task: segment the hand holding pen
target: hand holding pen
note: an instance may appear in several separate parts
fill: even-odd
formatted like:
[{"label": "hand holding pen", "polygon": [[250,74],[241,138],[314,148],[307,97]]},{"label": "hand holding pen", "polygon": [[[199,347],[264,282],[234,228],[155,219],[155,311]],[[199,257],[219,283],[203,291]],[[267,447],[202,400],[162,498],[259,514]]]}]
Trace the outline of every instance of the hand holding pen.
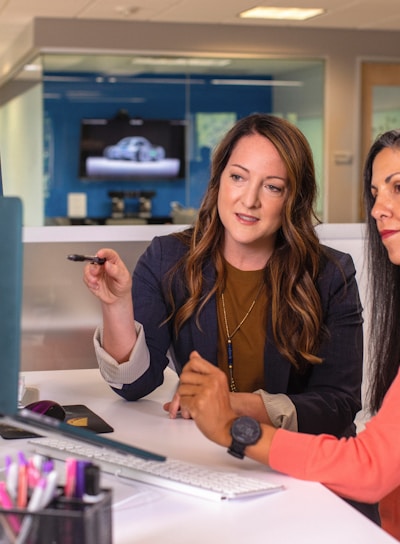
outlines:
[{"label": "hand holding pen", "polygon": [[83,280],[91,292],[103,302],[108,305],[118,301],[124,300],[126,302],[131,299],[131,292],[132,280],[131,275],[118,253],[111,249],[105,249],[98,250],[97,256],[105,260],[104,266],[94,266],[91,264],[85,265]]}]

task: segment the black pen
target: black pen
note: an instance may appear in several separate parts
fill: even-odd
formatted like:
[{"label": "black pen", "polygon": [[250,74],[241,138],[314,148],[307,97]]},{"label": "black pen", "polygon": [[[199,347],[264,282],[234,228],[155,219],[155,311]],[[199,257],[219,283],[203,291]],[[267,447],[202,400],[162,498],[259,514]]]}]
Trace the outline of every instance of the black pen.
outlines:
[{"label": "black pen", "polygon": [[105,494],[101,492],[100,483],[100,470],[99,466],[91,463],[84,465],[84,484],[85,488],[84,493],[82,498],[84,502],[89,503],[93,503],[100,502],[103,498]]},{"label": "black pen", "polygon": [[72,261],[79,262],[88,261],[94,264],[98,264],[101,265],[105,263],[106,259],[95,256],[89,256],[77,254],[71,254],[67,256],[67,260],[68,259]]}]

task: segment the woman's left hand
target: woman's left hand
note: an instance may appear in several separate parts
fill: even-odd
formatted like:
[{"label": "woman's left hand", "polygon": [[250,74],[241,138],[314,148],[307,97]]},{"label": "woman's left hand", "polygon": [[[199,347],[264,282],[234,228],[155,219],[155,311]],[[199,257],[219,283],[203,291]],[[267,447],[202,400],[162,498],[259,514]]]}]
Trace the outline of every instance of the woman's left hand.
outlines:
[{"label": "woman's left hand", "polygon": [[185,419],[190,419],[191,417],[188,411],[181,408],[180,396],[178,392],[176,392],[172,400],[168,402],[163,405],[163,409],[168,412],[171,419],[176,419],[179,415]]}]

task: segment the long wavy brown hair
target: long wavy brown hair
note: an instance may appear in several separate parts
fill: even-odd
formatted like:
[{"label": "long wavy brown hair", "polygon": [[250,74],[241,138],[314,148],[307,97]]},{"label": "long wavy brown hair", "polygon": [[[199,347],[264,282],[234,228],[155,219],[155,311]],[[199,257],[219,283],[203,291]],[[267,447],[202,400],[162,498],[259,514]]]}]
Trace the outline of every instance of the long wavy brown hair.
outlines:
[{"label": "long wavy brown hair", "polygon": [[[212,156],[210,180],[195,223],[193,228],[175,234],[188,248],[187,254],[170,272],[170,287],[174,274],[183,269],[187,292],[186,301],[179,308],[175,307],[171,288],[168,295],[173,309],[170,316],[174,321],[176,335],[184,323],[195,313],[197,318],[205,304],[217,293],[221,292],[224,286],[225,276],[223,261],[224,228],[218,215],[217,203],[220,179],[235,146],[242,137],[257,133],[271,141],[278,151],[286,167],[287,173],[287,187],[281,227],[277,235],[275,249],[265,268],[265,282],[270,302],[273,334],[278,349],[291,363],[301,370],[309,363],[320,363],[321,359],[316,355],[321,339],[323,324],[320,296],[316,286],[316,280],[320,267],[321,247],[314,228],[318,220],[313,208],[317,190],[312,152],[306,139],[299,129],[284,119],[266,114],[253,114],[238,121],[219,143]],[[216,281],[211,289],[204,289],[204,265],[211,260],[216,270]]]}]

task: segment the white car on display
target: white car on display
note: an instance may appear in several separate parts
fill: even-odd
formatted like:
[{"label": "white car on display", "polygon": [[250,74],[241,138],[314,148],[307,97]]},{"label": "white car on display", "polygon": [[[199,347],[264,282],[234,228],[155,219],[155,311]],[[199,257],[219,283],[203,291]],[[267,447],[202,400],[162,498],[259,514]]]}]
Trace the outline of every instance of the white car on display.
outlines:
[{"label": "white car on display", "polygon": [[139,136],[135,136],[133,137],[126,137],[120,140],[117,144],[108,146],[104,149],[103,154],[106,158],[116,160],[128,160],[140,162],[157,161],[163,160],[165,157],[165,149],[161,146],[155,146],[146,138]]}]

